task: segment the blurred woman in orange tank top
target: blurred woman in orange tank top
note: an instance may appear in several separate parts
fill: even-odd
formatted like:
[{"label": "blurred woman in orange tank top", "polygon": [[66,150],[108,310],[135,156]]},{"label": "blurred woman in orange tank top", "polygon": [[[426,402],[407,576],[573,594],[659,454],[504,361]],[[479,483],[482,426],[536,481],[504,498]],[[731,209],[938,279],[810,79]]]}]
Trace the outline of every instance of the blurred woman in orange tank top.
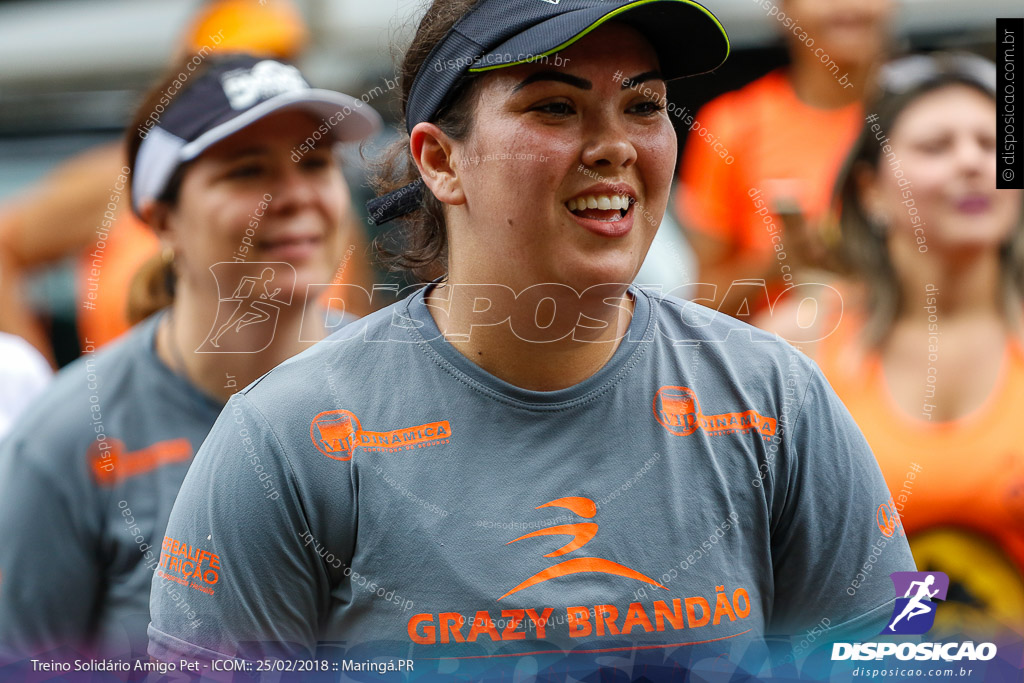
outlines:
[{"label": "blurred woman in orange tank top", "polygon": [[[894,500],[879,511],[880,531],[907,533],[920,571],[942,571],[950,576],[950,593],[929,636],[964,634],[977,638],[1024,631],[1024,446],[1017,432],[1018,412],[1024,404],[1024,356],[1020,324],[1024,286],[1024,191],[996,189],[995,64],[975,56],[941,54],[903,58],[882,71],[882,92],[866,110],[865,125],[837,184],[836,203],[841,235],[840,255],[851,278],[838,289],[822,286],[814,306],[794,298],[764,323],[814,356],[867,437],[885,475]],[[903,528],[893,523],[898,512]]]}]

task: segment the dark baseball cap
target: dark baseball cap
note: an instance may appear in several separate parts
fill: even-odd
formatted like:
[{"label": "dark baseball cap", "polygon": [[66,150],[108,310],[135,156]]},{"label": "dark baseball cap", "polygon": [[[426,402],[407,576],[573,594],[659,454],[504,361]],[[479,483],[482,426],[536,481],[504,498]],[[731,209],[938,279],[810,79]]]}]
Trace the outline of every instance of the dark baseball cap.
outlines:
[{"label": "dark baseball cap", "polygon": [[161,196],[174,172],[182,164],[196,158],[211,146],[270,114],[287,109],[302,110],[331,123],[325,139],[342,142],[363,140],[381,128],[381,119],[378,113],[361,100],[339,92],[312,88],[295,66],[277,60],[245,54],[236,54],[217,61],[176,95],[168,91],[170,102],[154,112],[140,131],[144,138],[136,153],[132,183],[132,206],[137,213],[145,201]]},{"label": "dark baseball cap", "polygon": [[[726,31],[710,11],[693,0],[481,0],[460,19],[430,53],[418,72],[410,89],[406,111],[406,122],[409,133],[419,122],[432,121],[448,102],[466,75],[522,64],[543,62],[547,56],[565,49],[604,23],[614,20],[634,27],[652,44],[658,57],[662,76],[667,80],[705,73],[722,65],[731,50]],[[371,201],[367,206],[372,221],[378,225],[416,209],[422,196],[422,180]]]},{"label": "dark baseball cap", "polygon": [[431,120],[466,72],[477,73],[534,62],[568,47],[611,19],[635,27],[654,47],[665,80],[706,73],[719,67],[729,54],[729,37],[710,10],[690,0],[480,0],[428,54],[410,89],[406,123],[410,133],[419,122]]}]

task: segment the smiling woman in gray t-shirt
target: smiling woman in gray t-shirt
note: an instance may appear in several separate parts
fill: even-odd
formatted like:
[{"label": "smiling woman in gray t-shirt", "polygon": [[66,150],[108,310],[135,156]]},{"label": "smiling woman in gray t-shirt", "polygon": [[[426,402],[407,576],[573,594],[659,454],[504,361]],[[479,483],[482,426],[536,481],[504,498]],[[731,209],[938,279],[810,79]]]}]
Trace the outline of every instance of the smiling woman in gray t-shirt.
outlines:
[{"label": "smiling woman in gray t-shirt", "polygon": [[[667,204],[676,147],[672,123],[664,107],[665,79],[715,67],[728,52],[724,32],[706,10],[688,2],[567,2],[434,0],[403,63],[403,100],[409,137],[395,162],[424,184],[399,187],[369,206],[377,221],[406,216],[404,264],[445,276],[284,363],[231,399],[197,457],[175,502],[153,584],[150,652],[158,660],[328,656],[305,665],[333,669],[377,656],[413,659],[415,672],[507,676],[527,654],[560,671],[599,653],[625,652],[656,669],[727,651],[741,656],[767,633],[878,633],[893,610],[889,572],[915,568],[905,540],[875,521],[889,494],[864,439],[814,365],[785,342],[699,306],[627,285],[640,267]],[[181,614],[180,599],[195,607],[198,620]]]}]

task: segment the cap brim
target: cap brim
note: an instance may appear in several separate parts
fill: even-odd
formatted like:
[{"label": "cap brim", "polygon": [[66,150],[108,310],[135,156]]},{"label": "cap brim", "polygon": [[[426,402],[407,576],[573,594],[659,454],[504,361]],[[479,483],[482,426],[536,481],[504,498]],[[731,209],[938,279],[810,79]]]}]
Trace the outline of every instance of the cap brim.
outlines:
[{"label": "cap brim", "polygon": [[715,16],[706,8],[689,0],[638,0],[611,8],[605,6],[591,7],[561,13],[522,32],[483,55],[469,71],[475,73],[532,62],[565,49],[604,23],[615,20],[636,27],[651,43],[659,57],[661,72],[666,80],[705,73],[721,66],[731,51],[727,33]]},{"label": "cap brim", "polygon": [[226,117],[196,139],[183,146],[179,154],[179,161],[187,161],[195,158],[211,146],[270,114],[285,110],[298,110],[305,111],[322,120],[320,125],[329,128],[324,137],[341,142],[359,141],[368,137],[380,130],[382,121],[378,113],[363,101],[344,94],[326,90],[312,88],[286,92],[271,98],[237,115]]}]

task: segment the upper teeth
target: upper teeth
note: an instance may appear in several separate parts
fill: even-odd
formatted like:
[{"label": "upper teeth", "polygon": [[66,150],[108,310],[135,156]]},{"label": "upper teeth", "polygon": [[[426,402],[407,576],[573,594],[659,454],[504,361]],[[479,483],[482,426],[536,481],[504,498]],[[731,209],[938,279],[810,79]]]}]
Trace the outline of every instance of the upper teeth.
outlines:
[{"label": "upper teeth", "polygon": [[570,211],[586,209],[615,210],[625,209],[629,207],[630,201],[629,195],[587,195],[568,200],[567,206]]}]

